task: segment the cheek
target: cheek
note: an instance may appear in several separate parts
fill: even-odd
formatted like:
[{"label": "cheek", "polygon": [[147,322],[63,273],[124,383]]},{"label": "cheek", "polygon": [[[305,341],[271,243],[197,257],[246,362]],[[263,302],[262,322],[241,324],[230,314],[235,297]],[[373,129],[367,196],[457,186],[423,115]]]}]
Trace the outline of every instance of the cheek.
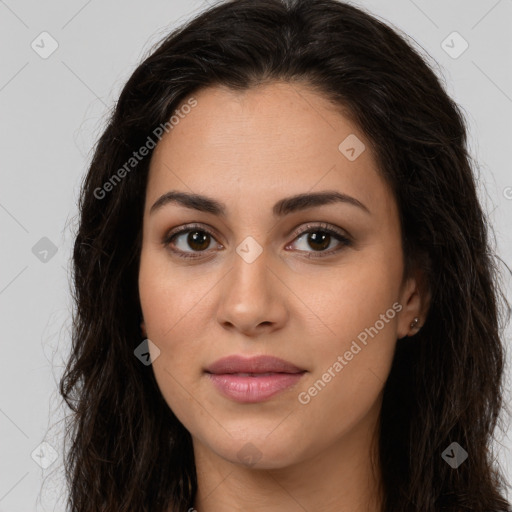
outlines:
[{"label": "cheek", "polygon": [[[373,252],[369,250],[364,258],[355,258],[345,266],[337,268],[329,281],[320,282],[314,287],[309,286],[309,295],[315,304],[314,309],[319,314],[312,318],[308,330],[311,339],[317,339],[312,354],[315,371],[299,390],[304,393],[302,403],[306,402],[321,415],[330,414],[327,404],[332,403],[340,407],[347,407],[361,411],[376,399],[388,376],[394,353],[397,335],[397,316],[402,307],[397,301],[401,274],[400,258],[396,256],[385,258],[381,247]],[[320,332],[328,335],[319,336]]]},{"label": "cheek", "polygon": [[160,352],[152,365],[156,380],[167,402],[173,409],[176,404],[186,399],[186,395],[179,393],[180,385],[188,389],[194,384],[192,370],[199,371],[197,355],[200,351],[200,332],[204,330],[199,321],[201,306],[200,298],[189,281],[182,279],[179,274],[173,276],[169,274],[168,267],[162,266],[161,260],[149,251],[142,251],[139,273],[139,296],[148,338],[157,346]]},{"label": "cheek", "polygon": [[376,301],[359,303],[348,301],[340,304],[339,317],[333,328],[338,335],[333,341],[319,340],[312,353],[314,371],[297,391],[297,401],[301,409],[310,419],[309,428],[313,431],[322,431],[325,438],[333,438],[346,432],[356,425],[376,406],[390,370],[396,344],[396,310],[399,306],[384,299],[380,305]]},{"label": "cheek", "polygon": [[165,255],[156,251],[142,249],[139,273],[139,291],[140,301],[148,336],[162,343],[166,340],[172,341],[174,333],[182,329],[185,324],[190,328],[191,318],[197,318],[197,311],[201,309],[201,302],[205,295],[208,288],[205,283],[206,279],[200,281],[191,277],[189,273],[181,271],[171,272],[171,266]]},{"label": "cheek", "polygon": [[[308,279],[302,280],[293,288],[316,315],[311,317],[311,328],[327,336],[327,341],[331,340],[335,345],[338,341],[342,345],[357,337],[364,329],[374,325],[387,310],[392,307],[399,295],[401,269],[399,256],[391,255],[387,258],[383,257],[381,248],[377,248],[363,256],[356,253],[342,264],[333,268],[328,274],[315,276],[314,280]],[[390,324],[396,323],[396,312],[392,310],[384,329],[379,322],[380,329],[389,331]],[[327,343],[326,348],[334,345]],[[393,259],[399,261],[393,264]]]},{"label": "cheek", "polygon": [[[399,304],[384,297],[381,302],[373,301],[370,305],[367,301],[360,303],[353,301],[346,302],[338,301],[337,306],[338,318],[329,325],[330,336],[318,338],[318,324],[312,323],[308,329],[311,340],[317,340],[310,348],[314,371],[302,388],[312,385],[320,379],[317,388],[321,392],[324,387],[337,388],[336,396],[341,400],[364,393],[368,379],[379,385],[383,384],[387,378],[393,357],[396,343],[397,313],[401,308]],[[310,396],[316,396],[313,389]]]},{"label": "cheek", "polygon": [[152,362],[152,369],[159,388],[168,406],[183,424],[188,425],[207,421],[193,397],[199,396],[198,381],[202,367],[201,358],[205,327],[200,320],[205,315],[204,306],[196,289],[190,285],[190,280],[183,279],[178,276],[169,276],[169,272],[159,268],[158,264],[152,265],[151,257],[142,257],[139,278],[139,294],[148,338],[157,345],[160,352],[158,357]]}]

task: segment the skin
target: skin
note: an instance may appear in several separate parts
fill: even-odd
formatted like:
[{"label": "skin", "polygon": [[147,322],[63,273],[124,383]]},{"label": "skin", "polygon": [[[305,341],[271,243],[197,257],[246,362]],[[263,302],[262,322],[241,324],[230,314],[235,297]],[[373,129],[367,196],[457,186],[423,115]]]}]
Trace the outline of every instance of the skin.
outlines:
[{"label": "skin", "polygon": [[[372,459],[377,461],[377,427],[384,384],[389,373],[397,339],[418,332],[409,326],[416,316],[421,326],[429,302],[417,273],[404,280],[399,215],[390,189],[379,173],[369,142],[360,129],[304,84],[275,82],[240,93],[222,87],[206,88],[194,94],[198,104],[158,143],[151,160],[146,195],[139,280],[143,333],[161,350],[151,365],[164,399],[192,436],[199,490],[194,505],[199,512],[250,511],[379,511],[381,498],[379,470],[372,470]],[[217,392],[203,370],[219,358],[233,354],[278,356],[308,371],[297,385],[265,401],[253,404],[235,402]],[[306,392],[349,348],[358,335],[377,321],[395,302],[403,306],[359,352],[306,404],[298,402],[299,393]],[[329,190],[353,196],[371,211],[343,202],[312,207],[277,218],[272,215],[273,204],[286,196]],[[227,205],[225,218],[170,202],[150,215],[150,208],[160,196],[172,190],[206,195]],[[354,243],[346,247],[333,236],[319,249],[297,230],[310,223],[316,228],[322,222],[349,234]],[[166,248],[162,241],[171,229],[197,222],[215,233],[203,243],[188,244],[186,232]],[[355,134],[367,148],[352,162],[337,148],[349,134]],[[250,235],[264,251],[250,264],[235,249]],[[198,259],[181,259],[170,248],[200,255]],[[238,452],[254,452],[253,460],[244,462]],[[307,259],[307,253],[322,257]]]}]

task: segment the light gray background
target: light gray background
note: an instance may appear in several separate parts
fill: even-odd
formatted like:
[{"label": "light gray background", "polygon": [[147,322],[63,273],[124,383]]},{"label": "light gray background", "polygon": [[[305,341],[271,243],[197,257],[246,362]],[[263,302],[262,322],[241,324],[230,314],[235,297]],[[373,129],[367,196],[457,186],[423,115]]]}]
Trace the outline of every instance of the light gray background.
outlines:
[{"label": "light gray background", "polygon": [[[71,307],[68,283],[68,267],[72,246],[78,189],[109,109],[144,53],[168,31],[209,6],[204,0],[153,0],[149,2],[102,0],[34,1],[0,0],[0,180],[0,224],[2,244],[0,272],[0,307],[2,331],[0,389],[0,512],[64,510],[64,486],[62,478],[62,427],[57,386],[68,351]],[[480,164],[481,198],[496,230],[499,256],[511,267],[512,177],[510,167],[512,92],[512,0],[394,0],[388,1],[362,0],[355,2],[411,36],[438,62],[437,72],[444,77],[449,94],[464,108],[469,125],[472,154]],[[512,483],[512,427],[506,424],[507,436],[497,433],[496,453],[508,479]],[[45,30],[59,43],[56,51],[45,59],[33,50],[30,43],[42,45],[39,35]],[[449,38],[444,49],[441,43],[456,30],[470,46],[457,59],[450,56],[462,49],[463,40]],[[50,447],[37,448],[45,440],[56,450],[57,460],[44,470],[34,460],[53,460]],[[506,389],[510,401],[510,326],[507,341],[508,363]],[[48,241],[38,242],[46,236],[58,250],[54,256],[43,252]],[[510,301],[511,282],[505,279]],[[49,50],[49,39],[44,39],[45,50]]]}]

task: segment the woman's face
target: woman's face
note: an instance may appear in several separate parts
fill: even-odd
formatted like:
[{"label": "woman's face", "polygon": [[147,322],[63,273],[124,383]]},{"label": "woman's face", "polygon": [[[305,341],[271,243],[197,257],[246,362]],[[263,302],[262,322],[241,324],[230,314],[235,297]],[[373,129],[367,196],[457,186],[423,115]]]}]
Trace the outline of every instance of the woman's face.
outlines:
[{"label": "woman's face", "polygon": [[[222,88],[206,88],[194,96],[197,102],[158,143],[151,160],[144,215],[139,287],[146,336],[160,351],[153,351],[153,371],[165,400],[193,438],[195,448],[239,464],[250,462],[260,468],[278,468],[304,461],[321,452],[373,431],[380,408],[381,392],[389,372],[397,339],[408,334],[419,303],[413,278],[402,283],[403,262],[398,211],[390,190],[379,174],[369,143],[364,134],[323,99],[300,84],[275,83],[239,93]],[[252,376],[228,375],[213,377],[205,371],[216,361],[232,354],[247,358],[267,354],[287,361],[303,372],[285,375],[276,369],[268,376]],[[170,198],[151,209],[160,197],[171,192],[200,196],[185,202]],[[319,193],[338,194],[338,199],[323,200]],[[299,195],[314,195],[311,199],[292,200]],[[184,228],[191,231],[171,236]]]}]

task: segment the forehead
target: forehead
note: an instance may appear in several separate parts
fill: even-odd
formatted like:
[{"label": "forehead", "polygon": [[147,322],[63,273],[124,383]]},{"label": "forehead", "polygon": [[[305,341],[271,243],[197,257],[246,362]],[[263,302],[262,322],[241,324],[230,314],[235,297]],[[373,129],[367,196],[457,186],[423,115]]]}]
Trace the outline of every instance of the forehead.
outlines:
[{"label": "forehead", "polygon": [[389,208],[390,192],[379,172],[368,140],[358,127],[345,116],[330,101],[303,85],[278,82],[252,88],[242,92],[219,86],[202,89],[193,95],[198,105],[188,110],[158,144],[152,155],[147,191],[148,199],[155,201],[160,194],[172,189],[219,197],[228,202],[239,199],[240,194],[253,198],[269,199],[269,203],[284,196],[322,189],[335,189],[354,196],[366,204],[378,202],[385,208]]}]

